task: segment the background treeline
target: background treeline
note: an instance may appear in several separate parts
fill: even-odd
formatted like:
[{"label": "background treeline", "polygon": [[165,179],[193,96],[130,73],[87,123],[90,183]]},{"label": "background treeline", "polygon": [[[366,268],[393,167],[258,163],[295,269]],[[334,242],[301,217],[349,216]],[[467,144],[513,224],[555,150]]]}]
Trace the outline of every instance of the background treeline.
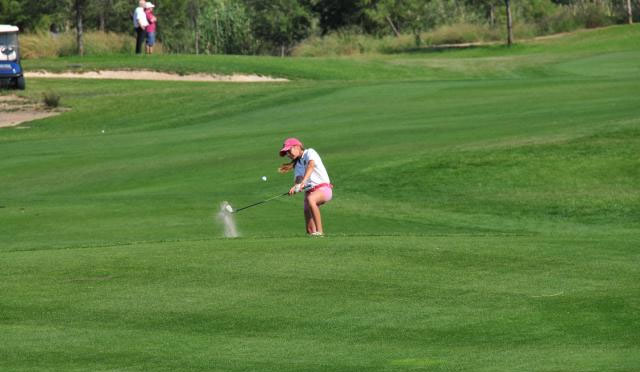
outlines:
[{"label": "background treeline", "polygon": [[[620,23],[629,23],[639,11],[640,1],[636,0],[155,0],[155,11],[159,20],[158,37],[165,52],[173,53],[315,55],[394,51],[430,44],[496,40],[507,37],[507,9],[510,5],[515,37],[521,38]],[[96,35],[95,31],[132,35],[132,13],[137,0],[0,0],[0,23],[18,24],[26,32],[52,38],[34,46],[32,54],[39,49],[55,48],[60,55],[86,52],[85,39],[90,41],[89,53],[130,51],[130,41],[120,36],[114,39]]]}]

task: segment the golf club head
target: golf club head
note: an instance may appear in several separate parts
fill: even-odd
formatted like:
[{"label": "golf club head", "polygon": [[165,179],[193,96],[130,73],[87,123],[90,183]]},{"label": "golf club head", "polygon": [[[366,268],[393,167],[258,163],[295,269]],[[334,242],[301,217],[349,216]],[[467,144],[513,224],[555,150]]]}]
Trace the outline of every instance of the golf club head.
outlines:
[{"label": "golf club head", "polygon": [[220,212],[223,213],[233,213],[234,211],[233,207],[226,201],[223,201],[220,206]]}]

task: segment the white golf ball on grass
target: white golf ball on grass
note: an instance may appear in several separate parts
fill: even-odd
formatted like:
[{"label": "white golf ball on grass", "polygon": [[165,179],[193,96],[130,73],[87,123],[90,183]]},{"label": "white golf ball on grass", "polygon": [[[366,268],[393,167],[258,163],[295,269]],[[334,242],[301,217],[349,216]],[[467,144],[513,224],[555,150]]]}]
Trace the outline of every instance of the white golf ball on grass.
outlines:
[{"label": "white golf ball on grass", "polygon": [[267,181],[267,177],[266,176],[262,176],[261,180],[262,178],[262,181]]}]

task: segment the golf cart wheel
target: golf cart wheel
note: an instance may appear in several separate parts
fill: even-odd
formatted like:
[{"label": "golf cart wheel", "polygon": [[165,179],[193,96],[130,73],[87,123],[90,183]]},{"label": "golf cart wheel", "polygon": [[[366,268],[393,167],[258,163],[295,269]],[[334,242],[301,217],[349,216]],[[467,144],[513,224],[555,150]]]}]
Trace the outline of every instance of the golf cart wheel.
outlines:
[{"label": "golf cart wheel", "polygon": [[20,90],[24,90],[26,87],[26,83],[24,77],[22,75],[17,78],[16,79],[16,88]]}]

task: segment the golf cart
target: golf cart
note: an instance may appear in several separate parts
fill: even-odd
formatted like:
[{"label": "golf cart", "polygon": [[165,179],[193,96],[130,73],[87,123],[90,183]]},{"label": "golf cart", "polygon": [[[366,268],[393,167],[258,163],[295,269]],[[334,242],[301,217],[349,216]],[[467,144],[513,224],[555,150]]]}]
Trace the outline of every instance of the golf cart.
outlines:
[{"label": "golf cart", "polygon": [[18,33],[19,29],[17,26],[5,25],[0,25],[0,87],[16,88],[21,90],[25,90],[25,81],[22,68],[20,62],[20,57],[18,39]]}]

